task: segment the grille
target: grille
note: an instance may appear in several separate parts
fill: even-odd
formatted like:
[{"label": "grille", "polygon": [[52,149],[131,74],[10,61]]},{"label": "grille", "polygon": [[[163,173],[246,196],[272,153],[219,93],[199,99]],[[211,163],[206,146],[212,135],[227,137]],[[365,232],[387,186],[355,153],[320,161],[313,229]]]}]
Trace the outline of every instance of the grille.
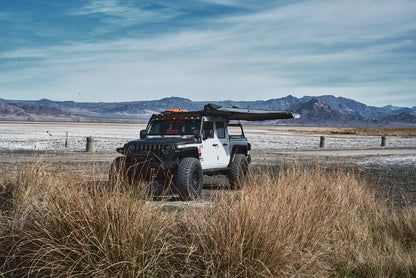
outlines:
[{"label": "grille", "polygon": [[162,150],[166,145],[170,145],[165,143],[157,144],[159,143],[153,143],[139,144],[135,143],[137,144],[133,144],[128,147],[128,150],[130,154],[135,153],[147,153],[151,152],[157,154],[155,155],[161,156],[163,155]]}]

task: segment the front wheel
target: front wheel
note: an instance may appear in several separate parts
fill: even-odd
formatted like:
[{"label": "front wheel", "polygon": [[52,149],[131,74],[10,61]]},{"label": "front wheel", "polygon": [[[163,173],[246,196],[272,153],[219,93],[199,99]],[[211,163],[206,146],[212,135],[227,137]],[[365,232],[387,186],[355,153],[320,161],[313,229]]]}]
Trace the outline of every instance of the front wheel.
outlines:
[{"label": "front wheel", "polygon": [[193,157],[189,157],[183,159],[178,166],[176,178],[176,187],[179,193],[182,200],[188,200],[192,199],[199,198],[202,190],[202,184],[203,186],[202,177],[203,177],[202,168],[199,160]]},{"label": "front wheel", "polygon": [[114,184],[120,181],[126,182],[127,180],[127,172],[125,166],[125,157],[120,156],[115,159],[114,160],[110,167],[109,176],[109,182],[110,184]]},{"label": "front wheel", "polygon": [[242,184],[242,179],[247,175],[248,171],[248,165],[249,165],[247,157],[243,154],[236,154],[233,160],[230,165],[230,169],[228,172],[228,176],[232,189],[237,189],[241,188]]}]

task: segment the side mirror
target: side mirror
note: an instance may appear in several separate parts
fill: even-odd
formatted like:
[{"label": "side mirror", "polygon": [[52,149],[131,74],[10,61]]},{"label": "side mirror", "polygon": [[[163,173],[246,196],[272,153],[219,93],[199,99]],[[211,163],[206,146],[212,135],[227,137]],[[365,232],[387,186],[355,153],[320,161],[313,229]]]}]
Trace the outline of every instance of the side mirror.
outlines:
[{"label": "side mirror", "polygon": [[143,139],[147,137],[147,133],[146,130],[141,130],[140,133],[140,139]]}]

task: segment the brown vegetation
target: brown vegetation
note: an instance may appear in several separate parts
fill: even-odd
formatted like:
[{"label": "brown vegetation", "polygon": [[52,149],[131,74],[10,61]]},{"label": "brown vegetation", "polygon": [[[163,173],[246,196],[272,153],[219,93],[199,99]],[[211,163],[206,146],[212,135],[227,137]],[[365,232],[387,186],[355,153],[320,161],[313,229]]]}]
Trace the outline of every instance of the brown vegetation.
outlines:
[{"label": "brown vegetation", "polygon": [[[354,128],[295,128],[297,129],[289,128],[284,130],[291,132],[313,134],[338,135],[345,135],[368,136],[393,136],[412,137],[416,137],[416,128],[387,128],[365,127],[358,127]],[[273,129],[269,129],[269,131],[274,131]],[[282,131],[280,129],[275,131]]]},{"label": "brown vegetation", "polygon": [[408,277],[416,275],[416,207],[401,209],[388,207],[385,202],[376,199],[372,193],[354,173],[341,170],[326,171],[321,168],[306,168],[299,164],[276,173],[266,172],[253,173],[247,180],[245,188],[232,194],[220,194],[212,200],[211,206],[185,209],[181,211],[172,210],[148,199],[139,189],[126,186],[120,181],[110,188],[84,180],[70,172],[50,172],[39,164],[25,169],[3,174],[0,184],[0,201],[9,205],[0,206],[0,270],[6,277],[39,276],[67,277],[80,276],[87,277],[165,277],[169,276],[204,277],[279,277],[283,276],[344,277]]}]

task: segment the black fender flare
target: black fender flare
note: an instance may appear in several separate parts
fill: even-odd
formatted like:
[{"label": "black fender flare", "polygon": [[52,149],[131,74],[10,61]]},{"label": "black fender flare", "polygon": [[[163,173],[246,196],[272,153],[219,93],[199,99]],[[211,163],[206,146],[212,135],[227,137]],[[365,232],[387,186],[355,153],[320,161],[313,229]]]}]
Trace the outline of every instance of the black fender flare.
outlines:
[{"label": "black fender flare", "polygon": [[237,145],[233,146],[230,157],[230,160],[229,165],[233,161],[237,153],[238,154],[242,154],[246,156],[248,156],[248,154],[249,146],[240,145]]},{"label": "black fender flare", "polygon": [[186,157],[193,157],[199,160],[199,150],[197,146],[193,146],[191,147],[187,147],[179,149],[176,150],[176,152],[175,156],[180,160],[181,160]]}]

